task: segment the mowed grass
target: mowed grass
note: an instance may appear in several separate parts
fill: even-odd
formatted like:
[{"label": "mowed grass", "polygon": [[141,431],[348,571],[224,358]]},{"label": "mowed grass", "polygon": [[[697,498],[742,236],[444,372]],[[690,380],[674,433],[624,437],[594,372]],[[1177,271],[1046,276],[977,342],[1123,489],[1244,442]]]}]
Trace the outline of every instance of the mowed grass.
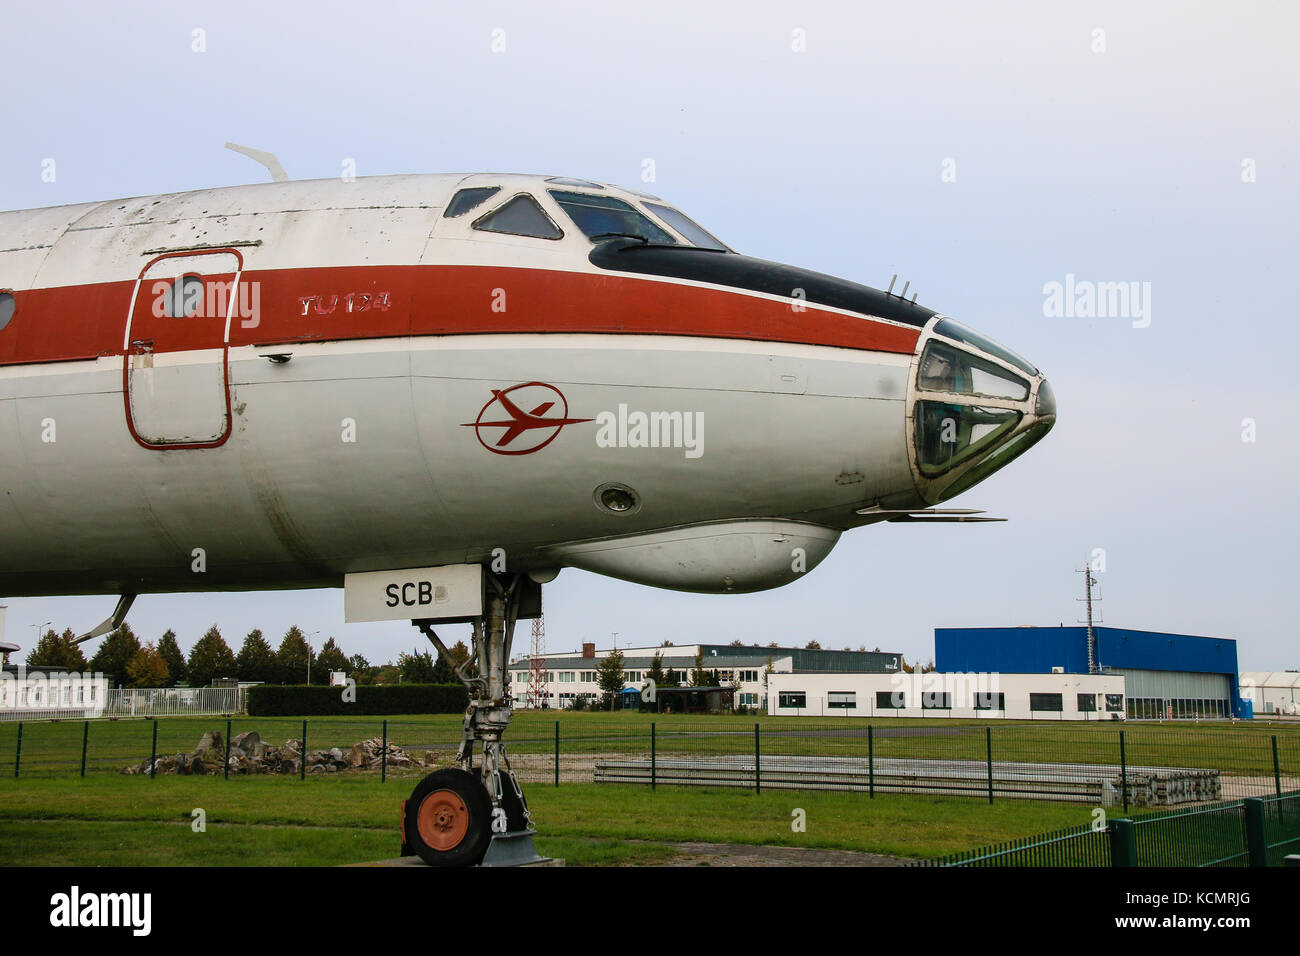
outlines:
[{"label": "mowed grass", "polygon": [[[397,855],[399,804],[409,793],[409,782],[382,784],[372,775],[319,777],[305,782],[285,778],[133,777],[98,775],[85,778],[0,779],[0,865],[333,865],[385,859]],[[1090,821],[1087,805],[1003,800],[990,806],[978,800],[901,795],[813,792],[775,792],[566,784],[559,788],[534,785],[526,790],[539,832],[537,846],[542,853],[564,858],[572,865],[612,865],[660,862],[676,854],[668,843],[690,841],[862,850],[902,857],[932,856]],[[206,832],[195,832],[192,825],[196,808],[206,815]],[[802,811],[804,833],[791,827],[796,811]]]},{"label": "mowed grass", "polygon": [[[608,753],[649,753],[652,723],[657,753],[666,757],[753,753],[756,722],[763,754],[867,757],[869,747],[877,758],[985,760],[987,755],[986,726],[991,728],[994,761],[1119,764],[1121,729],[1125,736],[1125,754],[1128,764],[1214,768],[1229,774],[1271,775],[1275,735],[1281,773],[1300,774],[1300,724],[1277,721],[1140,723],[923,719],[650,715],[629,712],[585,713],[522,711],[515,715],[506,738],[510,754],[553,756],[558,725],[560,754],[569,756]],[[115,772],[149,758],[155,722],[148,720],[91,720],[88,736],[82,721],[30,722],[23,725],[21,769],[24,776],[80,774],[84,734],[87,773]],[[461,715],[407,715],[388,719],[388,741],[408,749],[453,753],[460,738]],[[347,747],[385,732],[382,717],[315,717],[307,721],[307,748]],[[190,752],[206,730],[226,731],[224,717],[170,717],[157,720],[157,753]],[[275,746],[302,736],[302,719],[239,716],[230,721],[233,734],[252,729]],[[17,723],[0,722],[0,775],[12,770],[17,754]]]}]

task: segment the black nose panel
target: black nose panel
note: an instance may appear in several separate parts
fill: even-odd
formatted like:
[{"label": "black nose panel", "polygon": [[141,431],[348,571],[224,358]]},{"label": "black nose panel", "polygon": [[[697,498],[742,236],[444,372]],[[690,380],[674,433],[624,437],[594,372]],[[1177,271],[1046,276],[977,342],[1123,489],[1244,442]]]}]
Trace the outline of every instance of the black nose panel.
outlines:
[{"label": "black nose panel", "polygon": [[934,311],[876,289],[835,277],[778,263],[725,252],[685,246],[647,244],[634,239],[616,238],[598,244],[589,255],[589,260],[601,269],[679,278],[786,297],[795,297],[794,290],[800,289],[807,302],[883,318],[921,328],[935,315]]}]

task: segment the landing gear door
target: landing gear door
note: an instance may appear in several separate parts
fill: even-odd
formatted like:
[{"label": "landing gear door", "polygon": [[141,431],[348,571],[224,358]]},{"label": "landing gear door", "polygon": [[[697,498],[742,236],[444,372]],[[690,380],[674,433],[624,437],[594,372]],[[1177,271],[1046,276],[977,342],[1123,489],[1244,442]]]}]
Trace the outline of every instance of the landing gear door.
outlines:
[{"label": "landing gear door", "polygon": [[161,254],[145,265],[136,283],[124,333],[124,396],[128,428],[139,444],[154,449],[209,448],[224,444],[231,432],[228,357],[229,327],[241,301],[242,257],[233,249],[206,251],[181,251]]}]

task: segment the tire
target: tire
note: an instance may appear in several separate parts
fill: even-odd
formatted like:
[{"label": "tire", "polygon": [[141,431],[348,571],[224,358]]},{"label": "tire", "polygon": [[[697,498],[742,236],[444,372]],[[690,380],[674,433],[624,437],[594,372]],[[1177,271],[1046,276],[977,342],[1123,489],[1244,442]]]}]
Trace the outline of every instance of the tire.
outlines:
[{"label": "tire", "polygon": [[427,776],[416,786],[407,802],[405,815],[406,843],[427,865],[444,867],[475,866],[481,861],[491,840],[492,803],[478,777],[462,770],[449,768],[437,771]]}]

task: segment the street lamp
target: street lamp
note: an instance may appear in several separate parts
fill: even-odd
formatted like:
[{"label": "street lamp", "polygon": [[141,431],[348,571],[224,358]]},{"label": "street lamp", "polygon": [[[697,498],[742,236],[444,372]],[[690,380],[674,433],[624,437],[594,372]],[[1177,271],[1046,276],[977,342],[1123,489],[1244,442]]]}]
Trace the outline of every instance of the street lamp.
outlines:
[{"label": "street lamp", "polygon": [[310,642],[310,638],[319,634],[319,629],[306,635],[306,640],[308,652],[307,659],[307,685],[310,686],[310,674],[312,654],[312,650]]}]

